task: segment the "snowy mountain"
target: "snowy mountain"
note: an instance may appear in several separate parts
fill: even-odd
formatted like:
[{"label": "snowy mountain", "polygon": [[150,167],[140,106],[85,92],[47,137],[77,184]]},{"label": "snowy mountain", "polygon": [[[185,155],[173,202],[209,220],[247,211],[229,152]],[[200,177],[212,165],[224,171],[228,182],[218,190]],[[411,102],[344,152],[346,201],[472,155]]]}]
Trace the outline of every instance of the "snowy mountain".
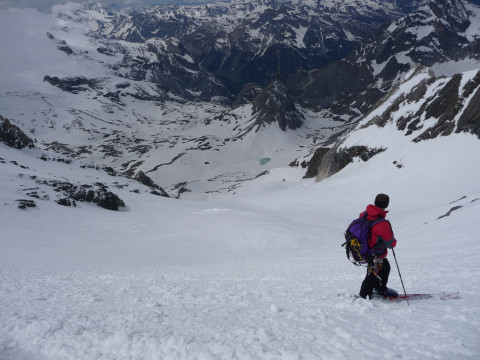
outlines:
[{"label": "snowy mountain", "polygon": [[479,32],[479,8],[468,3],[460,1],[443,0],[429,3],[420,9],[384,27],[375,37],[351,53],[349,57],[314,71],[297,73],[288,80],[288,90],[295,100],[306,106],[315,106],[332,111],[331,115],[339,121],[359,121],[405,74],[415,64],[421,64],[430,68],[439,76],[451,76],[457,73],[478,68],[480,63]]},{"label": "snowy mountain", "polygon": [[[93,165],[106,166],[133,177],[141,171],[173,195],[195,193],[224,192],[236,188],[241,181],[252,179],[270,168],[288,163],[313,151],[313,144],[304,144],[304,138],[322,139],[330,135],[331,130],[323,130],[329,121],[319,121],[312,112],[298,109],[294,103],[274,105],[273,110],[289,109],[290,115],[267,115],[251,119],[249,107],[261,114],[270,111],[261,105],[274,94],[250,84],[235,98],[254,102],[241,109],[233,110],[233,119],[222,120],[235,95],[224,75],[230,70],[229,79],[248,68],[261,69],[258,61],[268,64],[268,72],[261,71],[263,78],[246,70],[239,85],[254,79],[258,84],[265,84],[280,71],[287,74],[301,66],[307,68],[319,65],[314,58],[321,54],[321,62],[330,61],[346,54],[362,37],[372,32],[373,25],[364,24],[368,16],[378,20],[401,15],[390,3],[367,7],[336,7],[332,1],[320,6],[314,2],[278,2],[267,6],[260,2],[239,1],[234,3],[188,7],[156,7],[147,9],[114,11],[99,5],[82,6],[73,4],[54,7],[53,14],[48,16],[30,11],[11,10],[2,12],[2,42],[6,55],[1,64],[2,83],[1,88],[2,116],[19,126],[35,140],[37,147]],[[280,133],[272,143],[273,134],[247,134],[253,122],[260,126],[263,120],[266,124],[276,121],[282,129],[310,126],[293,134]],[[272,64],[273,59],[286,59],[295,54],[290,71]],[[215,51],[222,56],[219,65],[212,67]],[[354,23],[348,20],[347,14],[364,17]],[[252,150],[248,154],[243,151],[247,146]]]},{"label": "snowy mountain", "polygon": [[[230,3],[179,7],[164,6],[132,10],[112,10],[100,5],[83,6],[72,4],[55,7],[51,15],[16,10],[2,11],[1,42],[5,50],[0,69],[3,80],[0,86],[1,115],[32,138],[39,149],[92,166],[107,167],[132,178],[145,176],[172,196],[199,198],[233,193],[243,184],[287,164],[306,167],[317,149],[329,147],[397,84],[414,64],[419,62],[433,70],[437,76],[454,74],[478,68],[479,8],[461,1],[438,1],[418,8],[424,2],[306,1],[280,1],[269,3],[253,1],[238,1]],[[291,64],[292,68],[279,67],[278,58]],[[262,69],[263,78],[245,69]],[[386,19],[394,22],[378,28]],[[238,79],[235,87],[228,79]],[[342,59],[356,45],[357,49]]]},{"label": "snowy mountain", "polygon": [[[167,57],[171,57],[170,51],[187,53],[196,65],[215,75],[230,91],[237,93],[243,85],[251,82],[264,87],[279,74],[285,78],[300,68],[314,69],[346,56],[359,41],[372,33],[379,25],[390,19],[397,18],[404,14],[395,1],[325,1],[277,1],[242,0],[199,6],[164,6],[118,12],[97,5],[63,16],[67,19],[89,23],[94,37],[126,41],[130,43],[155,43],[159,41],[176,42],[177,48],[149,49],[154,55],[168,53]],[[107,44],[103,50],[113,55],[119,49],[116,41],[111,49]],[[144,68],[152,65],[150,61],[140,65]],[[158,62],[171,62],[161,57]]]},{"label": "snowy mountain", "polygon": [[[389,148],[388,143],[381,146],[374,146],[366,140],[361,144],[354,141],[354,145],[350,147],[345,145],[350,137],[355,137],[358,129],[373,127],[386,127],[390,124],[394,124],[400,132],[415,142],[462,132],[470,132],[480,138],[478,113],[479,109],[480,49],[478,45],[479,34],[478,19],[478,9],[460,1],[434,2],[389,26],[386,34],[382,34],[377,41],[358,52],[363,56],[354,63],[366,70],[366,63],[376,77],[371,76],[368,88],[377,90],[380,94],[385,93],[384,97],[373,106],[369,105],[369,113],[357,124],[356,129],[336,142],[331,149],[321,148],[317,150],[310,164],[308,176],[315,177],[319,180],[332,175],[357,158],[366,161],[373,156]],[[413,65],[417,64],[406,73],[404,71]]]},{"label": "snowy mountain", "polygon": [[[479,123],[478,8],[466,2],[441,0],[390,23],[348,57],[318,70],[303,69],[287,78],[276,75],[266,86],[248,85],[233,99],[227,85],[199,64],[178,39],[151,38],[138,43],[92,35],[97,26],[114,22],[115,13],[103,7],[59,6],[48,16],[32,10],[0,10],[1,45],[0,80],[0,360],[108,359],[132,360],[183,359],[365,359],[374,357],[442,360],[479,358],[480,245],[475,241],[480,208]],[[349,263],[342,245],[346,227],[380,193],[390,194],[389,219],[399,244],[388,256],[392,267],[388,287],[411,293],[459,291],[461,299],[413,301],[409,304],[355,299],[366,271]],[[378,11],[378,2],[304,1],[305,6],[326,6],[335,21],[346,20],[353,4]],[[413,2],[397,1],[392,9],[410,10]],[[228,5],[208,6],[188,10],[228,9]],[[246,7],[249,2],[237,1],[230,6]],[[306,163],[313,178],[304,179]],[[161,88],[158,78],[171,83]]]}]

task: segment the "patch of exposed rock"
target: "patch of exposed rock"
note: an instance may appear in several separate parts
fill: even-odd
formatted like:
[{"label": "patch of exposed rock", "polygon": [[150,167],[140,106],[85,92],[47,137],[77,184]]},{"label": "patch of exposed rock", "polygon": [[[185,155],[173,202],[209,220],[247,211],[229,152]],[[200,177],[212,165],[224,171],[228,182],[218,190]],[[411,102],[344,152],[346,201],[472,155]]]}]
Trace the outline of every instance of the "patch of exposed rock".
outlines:
[{"label": "patch of exposed rock", "polygon": [[304,177],[305,178],[313,178],[317,176],[319,168],[325,155],[332,149],[328,148],[320,148],[315,151],[315,152],[310,161],[308,164],[307,171]]},{"label": "patch of exposed rock", "polygon": [[26,135],[18,126],[11,124],[9,120],[0,116],[0,141],[5,143],[7,146],[18,149],[29,148],[34,148],[34,144],[33,140]]},{"label": "patch of exposed rock", "polygon": [[60,78],[56,76],[50,76],[46,75],[43,80],[43,81],[48,83],[61,89],[61,90],[77,94],[82,91],[92,90],[96,88],[96,80],[88,79],[83,76],[76,76],[70,77]]},{"label": "patch of exposed rock", "polygon": [[[354,161],[355,158],[359,158],[363,161],[367,161],[374,156],[386,150],[383,148],[369,148],[365,146],[355,146],[348,148],[341,148],[339,144],[327,151],[320,149],[316,151],[317,158],[315,162],[317,165],[316,181],[320,181],[333,175],[341,170],[346,166]],[[309,173],[315,173],[315,168],[313,163]]]},{"label": "patch of exposed rock", "polygon": [[169,196],[165,190],[153,182],[153,180],[149,177],[142,171],[140,171],[135,175],[135,180],[136,180],[152,189],[152,194],[161,196],[165,197],[169,197]]},{"label": "patch of exposed rock", "polygon": [[110,191],[109,191],[107,186],[101,183],[96,183],[92,185],[85,184],[81,185],[76,185],[66,181],[44,180],[39,179],[36,183],[51,186],[55,192],[58,192],[62,194],[66,197],[61,199],[56,203],[66,206],[75,206],[76,201],[93,203],[105,209],[109,210],[118,211],[120,207],[125,207],[125,203],[117,195]]},{"label": "patch of exposed rock", "polygon": [[287,94],[287,88],[280,78],[278,78],[268,85],[255,99],[252,103],[253,109],[253,113],[255,114],[256,120],[249,130],[256,127],[257,129],[266,124],[277,123],[281,129],[285,131],[288,128],[294,130],[298,128],[303,124],[304,118],[302,113],[295,104],[294,100]]}]

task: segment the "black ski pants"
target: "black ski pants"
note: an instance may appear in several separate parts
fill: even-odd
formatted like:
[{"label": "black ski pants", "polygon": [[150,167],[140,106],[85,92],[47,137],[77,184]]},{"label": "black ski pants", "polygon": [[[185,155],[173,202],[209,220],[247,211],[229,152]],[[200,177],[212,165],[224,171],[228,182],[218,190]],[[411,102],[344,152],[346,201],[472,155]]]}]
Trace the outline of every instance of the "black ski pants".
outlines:
[{"label": "black ski pants", "polygon": [[[362,283],[359,295],[363,298],[371,297],[374,289],[382,291],[387,288],[388,279],[390,271],[390,265],[387,259],[384,257],[380,268],[378,271],[378,275],[381,279],[381,282],[367,267],[367,274],[365,278]],[[374,264],[374,260],[372,258],[368,263],[368,268],[375,270]]]}]

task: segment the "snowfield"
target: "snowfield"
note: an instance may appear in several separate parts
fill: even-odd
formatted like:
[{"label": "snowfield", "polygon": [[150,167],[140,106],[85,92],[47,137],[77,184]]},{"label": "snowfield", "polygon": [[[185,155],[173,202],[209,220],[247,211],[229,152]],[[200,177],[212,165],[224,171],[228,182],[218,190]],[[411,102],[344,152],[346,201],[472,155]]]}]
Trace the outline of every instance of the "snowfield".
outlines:
[{"label": "snowfield", "polygon": [[[0,145],[1,214],[0,221],[0,359],[362,359],[380,356],[387,359],[478,359],[480,355],[480,310],[478,300],[480,285],[480,245],[475,241],[480,208],[478,139],[471,135],[459,134],[415,144],[400,136],[397,145],[366,162],[353,163],[339,173],[319,183],[300,179],[304,174],[293,169],[277,169],[243,187],[235,196],[201,201],[173,200],[150,195],[145,187],[90,169],[80,169],[78,165],[39,161],[36,152],[14,150]],[[396,253],[407,292],[460,291],[461,300],[423,300],[399,303],[352,299],[358,292],[365,270],[349,263],[341,246],[344,230],[349,223],[380,192],[391,194],[390,218],[398,241]],[[126,187],[114,190],[128,205],[117,213],[88,204],[79,202],[76,207],[62,207],[49,200],[36,200],[37,208],[18,209],[14,200],[22,197],[32,175],[45,178],[67,178],[81,182],[90,178],[109,184],[117,181]],[[389,286],[403,292],[392,254],[388,255],[392,265]],[[389,126],[376,132],[385,142]],[[392,161],[402,161],[399,169]]]}]

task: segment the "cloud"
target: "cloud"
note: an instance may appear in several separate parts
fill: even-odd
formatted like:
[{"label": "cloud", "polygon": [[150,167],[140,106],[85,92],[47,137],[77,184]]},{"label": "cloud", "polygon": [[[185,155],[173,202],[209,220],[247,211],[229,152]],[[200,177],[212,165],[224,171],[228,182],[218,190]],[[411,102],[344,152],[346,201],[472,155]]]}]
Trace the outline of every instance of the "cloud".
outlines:
[{"label": "cloud", "polygon": [[[52,6],[60,4],[65,4],[73,1],[71,0],[0,0],[0,9],[11,8],[11,7],[22,8],[33,8],[42,11],[51,11]],[[78,3],[84,3],[87,1],[81,0],[77,0]]]},{"label": "cloud", "polygon": [[146,6],[164,4],[178,4],[176,5],[193,4],[211,3],[219,1],[228,2],[230,0],[89,0],[91,1],[83,0],[10,0],[0,0],[0,9],[4,9],[12,7],[23,8],[34,8],[41,11],[47,12],[51,11],[52,7],[56,5],[62,5],[73,2],[79,3],[94,2],[99,2],[111,7],[119,8],[127,6]]},{"label": "cloud", "polygon": [[83,4],[82,3],[74,2],[65,2],[67,3],[57,4],[52,6],[51,8],[53,13],[68,13],[82,8]]}]

